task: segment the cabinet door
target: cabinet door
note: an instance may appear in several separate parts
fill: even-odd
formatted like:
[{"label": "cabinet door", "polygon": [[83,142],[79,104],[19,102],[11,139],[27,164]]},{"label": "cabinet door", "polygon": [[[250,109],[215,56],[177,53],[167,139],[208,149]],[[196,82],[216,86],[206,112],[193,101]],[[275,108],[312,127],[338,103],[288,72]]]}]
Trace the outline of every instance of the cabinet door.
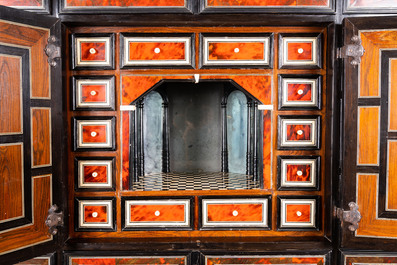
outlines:
[{"label": "cabinet door", "polygon": [[62,118],[61,97],[62,89],[60,81],[61,71],[61,62],[59,58],[52,60],[47,57],[45,50],[50,37],[57,37],[54,42],[59,44],[60,28],[59,20],[0,6],[0,165],[0,259],[2,264],[12,263],[52,252],[61,239],[60,235],[51,234],[45,223],[51,206],[56,203],[64,211],[60,197],[62,193],[58,179],[61,173],[62,145]]},{"label": "cabinet door", "polygon": [[345,79],[342,85],[344,115],[342,124],[343,142],[341,187],[342,199],[340,206],[347,211],[349,202],[355,202],[362,217],[357,230],[353,232],[349,231],[349,223],[342,224],[341,248],[349,248],[382,251],[396,251],[397,239],[397,31],[395,27],[397,18],[391,17],[381,19],[374,17],[370,18],[349,18],[344,21],[344,44],[352,44],[352,36],[358,36],[365,51],[358,65],[354,65],[353,58],[344,59],[344,75]]}]

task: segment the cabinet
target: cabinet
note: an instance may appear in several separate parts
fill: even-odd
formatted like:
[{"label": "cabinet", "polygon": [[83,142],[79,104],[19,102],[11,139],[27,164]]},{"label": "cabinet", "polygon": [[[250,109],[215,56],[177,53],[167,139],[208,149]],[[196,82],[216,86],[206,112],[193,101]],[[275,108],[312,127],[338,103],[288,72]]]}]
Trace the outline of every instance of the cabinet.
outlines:
[{"label": "cabinet", "polygon": [[[133,7],[121,3],[112,5],[103,4],[79,6],[78,2],[65,0],[53,3],[55,12],[59,12],[60,20],[24,12],[26,21],[20,21],[21,11],[1,8],[3,84],[0,88],[5,98],[2,107],[1,159],[4,169],[3,179],[12,184],[2,186],[3,192],[14,192],[15,200],[3,202],[5,216],[0,225],[3,240],[0,244],[3,262],[10,263],[43,253],[56,253],[56,262],[67,264],[113,264],[118,263],[177,264],[343,264],[369,261],[373,263],[392,263],[397,255],[394,213],[394,177],[393,82],[395,37],[394,18],[381,22],[375,17],[364,19],[346,17],[341,30],[334,14],[353,12],[332,1],[297,1],[295,8],[247,1],[238,4],[202,0],[198,6],[191,1],[168,1],[153,7],[143,0]],[[64,224],[51,236],[44,224],[48,210],[54,202],[64,211]],[[357,204],[362,218],[355,232],[349,231],[348,224],[337,219],[350,201]],[[357,42],[358,35],[365,52],[358,66],[351,57],[345,58],[345,51],[357,47],[341,45]],[[269,10],[296,11],[296,16],[268,14]],[[319,13],[308,16],[309,9]],[[101,9],[108,15],[97,15]]]}]

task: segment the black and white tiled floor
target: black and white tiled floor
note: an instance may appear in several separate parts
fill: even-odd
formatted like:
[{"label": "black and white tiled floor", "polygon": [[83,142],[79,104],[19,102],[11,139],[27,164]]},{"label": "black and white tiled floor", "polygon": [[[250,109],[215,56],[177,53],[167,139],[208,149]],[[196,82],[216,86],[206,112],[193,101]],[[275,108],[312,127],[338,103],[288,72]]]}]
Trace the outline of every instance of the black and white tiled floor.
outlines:
[{"label": "black and white tiled floor", "polygon": [[261,184],[257,181],[254,181],[252,176],[242,174],[214,172],[208,173],[177,173],[173,172],[171,173],[159,173],[147,175],[143,177],[139,177],[139,181],[134,183],[132,187],[132,191],[158,191],[187,190],[244,190],[259,189]]}]

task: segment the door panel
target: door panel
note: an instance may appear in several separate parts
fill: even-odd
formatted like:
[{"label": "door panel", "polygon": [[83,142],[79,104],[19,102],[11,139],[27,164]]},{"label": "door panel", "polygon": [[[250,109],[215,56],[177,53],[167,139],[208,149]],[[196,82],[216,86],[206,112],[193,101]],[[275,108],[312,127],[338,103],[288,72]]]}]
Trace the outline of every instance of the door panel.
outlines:
[{"label": "door panel", "polygon": [[[60,26],[57,19],[44,17],[26,12],[4,7],[0,7],[0,107],[0,197],[0,259],[3,264],[14,263],[21,260],[40,255],[53,251],[61,237],[51,235],[45,223],[50,206],[56,203],[64,210],[60,197],[59,187],[60,183],[56,178],[60,177],[62,153],[61,144],[62,109],[60,104],[61,89],[60,85],[61,63],[57,58],[57,66],[50,66],[44,50],[51,35],[60,36]],[[57,151],[53,151],[53,145],[57,147]],[[29,252],[25,249],[30,246]],[[40,245],[45,243],[44,247]]]},{"label": "door panel", "polygon": [[397,18],[389,18],[383,21],[378,18],[351,18],[344,21],[344,38],[345,44],[350,44],[352,36],[356,35],[360,37],[365,52],[358,67],[353,66],[350,59],[344,59],[344,70],[345,82],[343,86],[344,100],[344,112],[343,133],[344,137],[343,152],[342,183],[342,208],[346,208],[349,202],[357,202],[362,218],[356,232],[350,232],[347,228],[348,224],[344,225],[341,244],[342,248],[362,248],[382,250],[393,250],[397,242],[397,216],[396,205],[397,179],[395,166],[397,133],[394,128],[397,120],[393,103],[396,96],[393,89],[397,84],[396,76],[397,46],[397,30],[392,27],[397,23]]}]

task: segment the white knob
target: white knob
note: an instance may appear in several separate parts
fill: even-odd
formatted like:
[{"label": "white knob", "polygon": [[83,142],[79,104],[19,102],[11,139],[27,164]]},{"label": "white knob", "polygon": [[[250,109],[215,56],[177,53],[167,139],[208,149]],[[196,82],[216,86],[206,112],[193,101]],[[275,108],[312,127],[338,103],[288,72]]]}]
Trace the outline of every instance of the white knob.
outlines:
[{"label": "white knob", "polygon": [[299,170],[298,172],[297,170],[297,175],[300,176],[304,175],[303,174],[303,172]]},{"label": "white knob", "polygon": [[97,212],[93,212],[92,215],[92,217],[96,218],[97,216],[98,218],[98,213]]},{"label": "white knob", "polygon": [[160,211],[156,210],[158,211],[155,211],[155,214],[154,212],[155,216],[160,216]]},{"label": "white knob", "polygon": [[301,89],[300,89],[296,92],[300,95],[304,94],[303,93],[303,90]]},{"label": "white knob", "polygon": [[299,54],[302,54],[304,52],[303,48],[299,48],[298,51]]},{"label": "white knob", "polygon": [[238,214],[239,214],[237,210],[235,210],[232,212],[233,216],[238,216]]},{"label": "white knob", "polygon": [[299,211],[297,211],[296,214],[298,216],[302,216],[302,213]]},{"label": "white knob", "polygon": [[156,54],[160,53],[160,47],[159,49],[158,47],[154,49],[154,51]]},{"label": "white knob", "polygon": [[91,136],[94,137],[98,136],[97,135],[97,132],[91,132]]},{"label": "white knob", "polygon": [[234,51],[236,53],[240,52],[239,51],[239,48],[235,48]]},{"label": "white knob", "polygon": [[93,96],[94,96],[98,93],[97,92],[93,90],[89,93]]},{"label": "white knob", "polygon": [[95,54],[96,52],[97,51],[93,48],[90,48],[89,50],[90,54]]},{"label": "white knob", "polygon": [[299,135],[302,135],[303,133],[303,131],[302,130],[298,130],[296,133]]},{"label": "white knob", "polygon": [[97,172],[93,172],[92,174],[92,178],[93,176],[94,178],[98,176],[98,173]]}]

